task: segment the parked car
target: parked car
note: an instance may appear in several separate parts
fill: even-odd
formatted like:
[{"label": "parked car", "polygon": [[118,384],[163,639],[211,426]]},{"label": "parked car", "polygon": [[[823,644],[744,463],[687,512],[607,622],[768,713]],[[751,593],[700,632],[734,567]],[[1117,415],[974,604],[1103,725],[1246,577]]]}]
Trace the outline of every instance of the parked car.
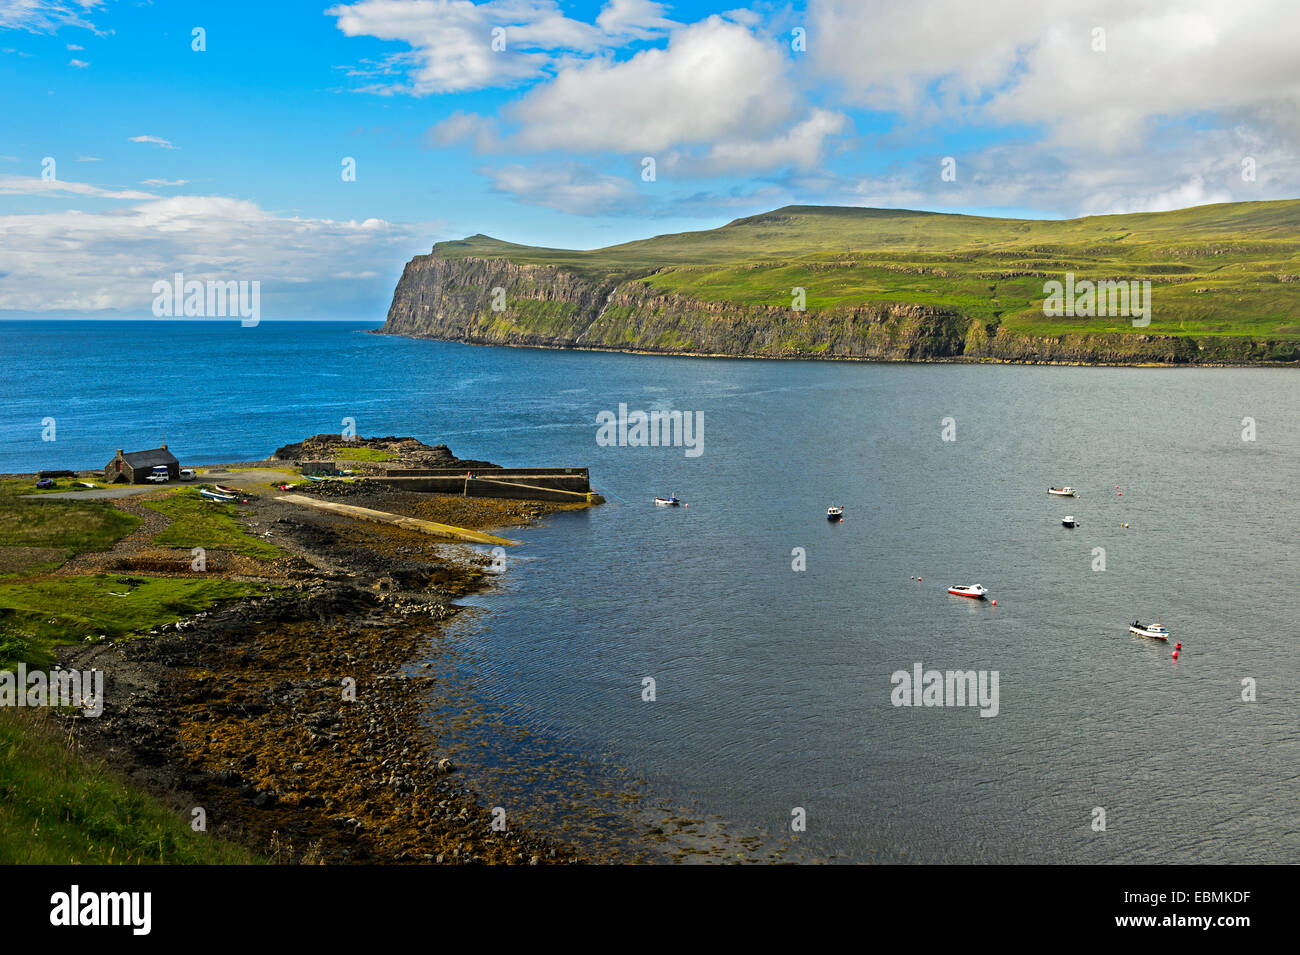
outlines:
[{"label": "parked car", "polygon": [[53,488],[55,485],[55,480],[48,478],[37,480],[35,487],[38,489],[44,489]]},{"label": "parked car", "polygon": [[170,479],[170,473],[168,469],[164,464],[153,468],[150,474],[146,475],[146,480],[153,483],[167,483]]},{"label": "parked car", "polygon": [[196,479],[196,472],[192,469],[186,468],[180,470],[179,477],[181,481],[192,481]]}]

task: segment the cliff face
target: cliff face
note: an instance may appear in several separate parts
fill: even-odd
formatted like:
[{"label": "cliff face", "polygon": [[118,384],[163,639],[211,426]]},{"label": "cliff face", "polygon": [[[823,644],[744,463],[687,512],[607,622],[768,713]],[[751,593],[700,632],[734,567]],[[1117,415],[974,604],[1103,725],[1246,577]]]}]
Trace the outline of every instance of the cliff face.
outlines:
[{"label": "cliff face", "polygon": [[[962,355],[969,320],[953,310],[923,306],[889,304],[848,307],[815,313],[774,306],[747,306],[724,302],[706,302],[658,291],[640,281],[599,283],[553,267],[515,264],[504,259],[444,258],[435,255],[418,257],[408,264],[399,283],[382,333],[487,344],[569,347],[759,357],[801,357],[903,359],[941,358]],[[501,312],[493,309],[494,300],[505,304]]]},{"label": "cliff face", "polygon": [[601,349],[745,357],[904,360],[985,360],[1074,363],[1225,363],[1296,360],[1295,345],[1237,339],[1125,334],[1031,336],[975,320],[952,308],[894,303],[873,303],[809,312],[786,307],[703,301],[658,290],[642,280],[611,281],[545,265],[518,264],[503,258],[445,258],[435,252],[408,262],[380,333],[482,344]]}]

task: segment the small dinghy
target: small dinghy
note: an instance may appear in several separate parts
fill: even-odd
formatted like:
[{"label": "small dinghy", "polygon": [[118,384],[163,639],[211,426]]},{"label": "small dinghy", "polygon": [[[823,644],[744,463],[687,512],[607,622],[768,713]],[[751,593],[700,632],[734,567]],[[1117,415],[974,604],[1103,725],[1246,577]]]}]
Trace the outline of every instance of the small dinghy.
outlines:
[{"label": "small dinghy", "polygon": [[1073,528],[1077,526],[1077,522],[1073,516],[1067,516],[1061,519],[1062,525],[1067,528]]},{"label": "small dinghy", "polygon": [[973,585],[956,585],[948,588],[948,593],[954,595],[982,600],[986,598],[987,590],[981,585],[975,584]]},{"label": "small dinghy", "polygon": [[1170,635],[1169,629],[1164,627],[1159,623],[1152,625],[1143,625],[1139,621],[1135,621],[1129,628],[1131,633],[1164,641],[1167,641]]},{"label": "small dinghy", "polygon": [[675,496],[668,497],[656,497],[653,502],[658,506],[676,506],[680,505],[680,500]]},{"label": "small dinghy", "polygon": [[1058,488],[1049,488],[1048,493],[1051,495],[1069,497],[1077,497],[1075,490],[1071,487],[1065,486]]},{"label": "small dinghy", "polygon": [[842,519],[844,510],[843,506],[830,506],[827,510],[827,519],[833,522],[837,522]]},{"label": "small dinghy", "polygon": [[239,494],[239,489],[223,485],[217,484],[215,487],[216,491],[222,494],[235,495]]},{"label": "small dinghy", "polygon": [[227,502],[231,502],[235,501],[235,495],[221,492],[206,488],[201,488],[199,491],[200,495],[207,499],[216,501]]}]

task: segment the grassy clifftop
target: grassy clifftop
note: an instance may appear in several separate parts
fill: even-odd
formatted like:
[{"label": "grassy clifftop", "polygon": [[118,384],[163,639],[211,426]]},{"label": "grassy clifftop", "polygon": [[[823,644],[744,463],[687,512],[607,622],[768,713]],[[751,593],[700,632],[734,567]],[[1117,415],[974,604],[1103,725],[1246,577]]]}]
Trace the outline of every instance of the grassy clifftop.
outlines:
[{"label": "grassy clifftop", "polygon": [[[480,235],[441,244],[409,264],[391,308],[386,331],[471,341],[709,353],[857,357],[987,357],[1023,360],[1291,361],[1300,359],[1300,200],[1210,205],[1169,212],[1085,217],[1062,221],[1005,219],[900,210],[791,206],[706,231],[666,235],[587,252],[516,245]],[[1151,323],[1135,327],[1130,317],[1047,316],[1043,309],[1045,282],[1063,280],[1068,272],[1078,281],[1134,280],[1151,282]],[[893,354],[858,349],[857,339],[885,343],[908,339],[910,350]],[[907,330],[888,327],[901,313],[920,317],[920,325]],[[915,342],[934,331],[942,342],[931,355]],[[505,310],[491,309],[491,288],[506,289]],[[760,325],[756,351],[754,336],[736,335],[736,323]],[[791,309],[794,288],[806,290],[806,312]],[[849,325],[829,342],[816,324]],[[960,327],[960,348],[953,344],[953,326]]]}]

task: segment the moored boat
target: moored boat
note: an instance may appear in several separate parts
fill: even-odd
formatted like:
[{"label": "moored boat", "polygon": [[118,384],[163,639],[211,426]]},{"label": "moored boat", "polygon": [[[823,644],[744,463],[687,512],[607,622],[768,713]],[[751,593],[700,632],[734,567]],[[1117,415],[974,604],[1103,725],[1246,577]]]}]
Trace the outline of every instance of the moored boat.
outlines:
[{"label": "moored boat", "polygon": [[658,506],[677,506],[680,504],[680,500],[675,496],[668,497],[656,497],[653,502]]},{"label": "moored boat", "polygon": [[827,510],[827,519],[833,522],[842,520],[844,510],[843,506],[830,506]]},{"label": "moored boat", "polygon": [[1070,497],[1077,497],[1075,490],[1067,485],[1059,488],[1049,488],[1048,492],[1050,495]]},{"label": "moored boat", "polygon": [[955,585],[948,588],[948,593],[954,595],[983,600],[986,596],[988,592],[982,585],[978,584],[972,585]]},{"label": "moored boat", "polygon": [[1130,632],[1134,634],[1161,640],[1166,642],[1170,635],[1170,630],[1164,627],[1158,622],[1153,625],[1143,625],[1139,621],[1135,621],[1129,628]]},{"label": "moored boat", "polygon": [[1077,526],[1077,522],[1073,516],[1067,516],[1062,518],[1061,522],[1064,527],[1073,528]]}]

